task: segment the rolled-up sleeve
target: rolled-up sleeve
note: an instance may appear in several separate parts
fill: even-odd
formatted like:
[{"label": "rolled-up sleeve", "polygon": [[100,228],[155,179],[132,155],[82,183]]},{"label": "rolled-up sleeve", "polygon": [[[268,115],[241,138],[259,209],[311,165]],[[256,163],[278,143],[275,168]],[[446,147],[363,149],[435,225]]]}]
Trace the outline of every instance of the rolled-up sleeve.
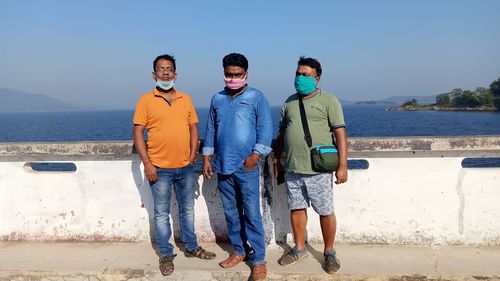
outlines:
[{"label": "rolled-up sleeve", "polygon": [[264,156],[268,154],[272,151],[272,148],[268,146],[266,146],[262,144],[257,143],[253,148],[253,152],[254,152],[259,155],[264,155]]}]

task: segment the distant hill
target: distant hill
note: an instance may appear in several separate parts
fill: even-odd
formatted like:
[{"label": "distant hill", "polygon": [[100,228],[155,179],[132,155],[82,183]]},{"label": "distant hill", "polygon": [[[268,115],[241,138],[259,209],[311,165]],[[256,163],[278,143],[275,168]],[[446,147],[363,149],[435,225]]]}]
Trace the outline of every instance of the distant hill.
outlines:
[{"label": "distant hill", "polygon": [[421,105],[427,105],[432,104],[436,102],[436,96],[438,95],[432,95],[428,96],[393,96],[382,100],[362,101],[356,102],[356,104],[386,104],[401,105],[407,101],[412,99],[416,99],[418,104]]},{"label": "distant hill", "polygon": [[340,99],[339,100],[342,105],[351,105],[355,103],[353,102],[348,100]]},{"label": "distant hill", "polygon": [[40,94],[36,94],[2,88],[0,88],[0,112],[25,111],[49,111],[70,110],[75,108],[58,100],[48,96]]}]

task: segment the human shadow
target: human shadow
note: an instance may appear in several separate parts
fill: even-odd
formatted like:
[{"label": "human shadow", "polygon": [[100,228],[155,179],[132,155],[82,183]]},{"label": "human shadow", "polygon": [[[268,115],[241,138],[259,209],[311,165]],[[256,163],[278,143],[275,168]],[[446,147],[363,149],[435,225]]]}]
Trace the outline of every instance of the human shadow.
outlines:
[{"label": "human shadow", "polygon": [[[149,183],[144,174],[144,172],[141,166],[141,162],[138,157],[134,157],[131,162],[131,169],[135,184],[140,196],[141,202],[141,207],[145,209],[148,215],[149,231],[150,242],[153,249],[159,257],[159,251],[155,241],[154,210],[153,199],[151,189]],[[134,147],[133,152],[136,151]]]},{"label": "human shadow", "polygon": [[[180,227],[179,210],[179,206],[176,198],[175,189],[173,189],[172,192],[171,204],[170,211],[171,223],[174,240],[175,245],[179,250],[185,254],[187,253],[185,246],[181,238],[182,236]],[[195,210],[196,210],[196,204],[199,199],[200,195],[200,187],[198,182],[199,174],[196,170],[196,164],[195,167],[195,172],[193,175],[194,179],[193,194]],[[196,223],[197,217],[195,213],[195,233],[198,237],[198,229],[196,229]]]},{"label": "human shadow", "polygon": [[276,177],[274,175],[274,165],[272,164],[273,154],[270,154],[267,158],[264,167],[263,175],[264,177],[264,191],[265,189],[264,197],[269,209],[268,214],[264,213],[264,218],[269,215],[269,221],[273,222],[268,227],[274,227],[273,238],[277,244],[285,245],[289,242],[287,240],[290,235],[293,235],[291,226],[290,215],[290,211],[288,207],[286,186],[283,182],[279,184]]},{"label": "human shadow", "polygon": [[[217,176],[215,173],[210,179],[203,177],[203,182],[201,187],[201,191],[207,208],[209,220],[210,227],[215,239],[216,244],[222,249],[229,254],[232,253],[232,247],[230,243],[229,239],[227,235],[227,227],[224,210],[218,189],[217,180]],[[200,177],[202,174],[200,171]]]},{"label": "human shadow", "polygon": [[324,259],[323,256],[323,252],[321,251],[316,250],[313,246],[308,243],[306,243],[305,246],[309,253],[321,264],[323,264]]}]

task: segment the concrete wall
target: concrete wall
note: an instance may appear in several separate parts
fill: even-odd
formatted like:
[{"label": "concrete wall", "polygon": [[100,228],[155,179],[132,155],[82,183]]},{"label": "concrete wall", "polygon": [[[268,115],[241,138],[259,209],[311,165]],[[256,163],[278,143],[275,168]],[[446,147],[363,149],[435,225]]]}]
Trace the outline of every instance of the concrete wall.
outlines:
[{"label": "concrete wall", "polygon": [[[349,182],[335,187],[335,205],[338,221],[337,242],[370,244],[374,243],[427,245],[432,244],[465,244],[500,245],[500,168],[461,168],[461,161],[466,157],[500,157],[500,136],[484,137],[424,138],[350,138],[350,159],[366,159],[370,168],[362,170],[349,170]],[[20,240],[37,241],[60,240],[103,241],[137,241],[150,239],[152,231],[152,199],[148,183],[144,178],[141,164],[130,142],[86,142],[82,143],[0,143],[0,240]],[[261,204],[265,221],[266,237],[268,244],[291,239],[285,185],[277,186],[274,178],[270,177],[272,164],[261,162],[262,197]],[[205,180],[198,171],[196,189],[196,225],[199,241],[226,240],[226,229],[224,216],[215,180]],[[31,169],[29,162],[73,162],[78,169],[74,172],[36,172]],[[311,208],[309,212],[308,234],[309,240],[321,241],[321,233],[317,216]],[[174,229],[178,230],[177,207],[173,202],[172,215]]]}]

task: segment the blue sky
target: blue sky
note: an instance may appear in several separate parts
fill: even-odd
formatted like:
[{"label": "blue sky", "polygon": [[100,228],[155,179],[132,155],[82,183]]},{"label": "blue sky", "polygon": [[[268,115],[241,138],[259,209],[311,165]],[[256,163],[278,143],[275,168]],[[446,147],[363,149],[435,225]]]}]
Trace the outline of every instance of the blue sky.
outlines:
[{"label": "blue sky", "polygon": [[0,0],[0,87],[52,96],[65,102],[97,107],[133,108],[139,96],[151,90],[155,84],[151,78],[152,62],[157,55],[167,53],[176,56],[178,77],[176,87],[192,96],[197,107],[208,107],[211,95],[223,87],[222,57],[229,52],[240,52],[249,58],[249,84],[263,91],[272,105],[280,105],[293,90],[293,79],[298,57],[304,55],[317,58],[323,65],[321,88],[330,91],[342,99],[354,101],[380,99],[396,95],[433,95],[456,88],[473,89],[478,86],[487,86],[500,75],[500,1],[493,0],[405,1],[388,0],[370,1],[188,1],[32,1]]}]

